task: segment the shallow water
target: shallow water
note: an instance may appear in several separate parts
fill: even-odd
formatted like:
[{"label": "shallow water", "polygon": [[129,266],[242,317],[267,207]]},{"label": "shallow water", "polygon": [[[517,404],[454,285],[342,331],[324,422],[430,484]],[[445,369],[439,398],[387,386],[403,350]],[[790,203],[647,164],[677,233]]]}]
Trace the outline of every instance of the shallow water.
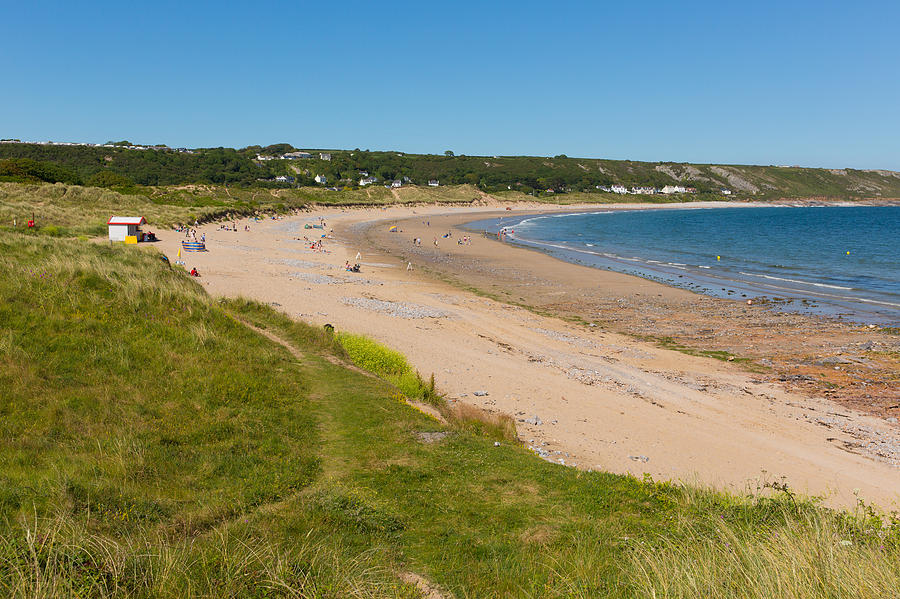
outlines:
[{"label": "shallow water", "polygon": [[496,232],[506,226],[509,241],[541,249],[568,261],[637,275],[711,295],[738,299],[763,297],[776,301],[779,308],[827,314],[855,321],[897,325],[900,321],[900,206],[831,206],[827,207],[789,207],[638,210],[601,211],[494,219],[470,223],[466,228]]}]

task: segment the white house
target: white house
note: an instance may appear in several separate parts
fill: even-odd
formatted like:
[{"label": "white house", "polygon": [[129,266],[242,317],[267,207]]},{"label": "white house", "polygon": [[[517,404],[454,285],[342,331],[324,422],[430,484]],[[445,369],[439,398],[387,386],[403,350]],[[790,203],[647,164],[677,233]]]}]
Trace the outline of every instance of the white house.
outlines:
[{"label": "white house", "polygon": [[275,177],[275,181],[283,183],[294,183],[295,179],[293,176],[282,175]]},{"label": "white house", "polygon": [[255,158],[259,161],[267,161],[276,159],[276,157],[274,156],[262,155],[258,154]]},{"label": "white house", "polygon": [[627,188],[623,185],[617,184],[618,185],[613,185],[609,188],[613,193],[622,194],[627,194],[628,192]]},{"label": "white house", "polygon": [[395,180],[391,183],[391,187],[395,188],[399,188],[402,187],[402,183],[403,184],[401,180]]},{"label": "white house", "polygon": [[307,159],[313,156],[307,152],[298,151],[296,152],[285,153],[281,158],[290,160],[303,159]]},{"label": "white house", "polygon": [[316,183],[323,184],[327,183],[327,177],[324,175],[315,175],[314,179]]},{"label": "white house", "polygon": [[429,186],[434,187],[438,187],[439,185],[439,181],[437,180],[429,180],[427,184]]},{"label": "white house", "polygon": [[686,193],[686,188],[683,186],[676,186],[668,185],[662,188],[662,193],[665,194]]},{"label": "white house", "polygon": [[125,217],[113,216],[108,220],[109,236],[110,241],[115,241],[126,242],[128,237],[133,237],[136,243],[140,238],[140,226],[147,223],[144,217]]},{"label": "white house", "polygon": [[724,188],[720,190],[723,195],[726,196],[732,195],[732,191]]},{"label": "white house", "polygon": [[657,192],[655,188],[651,187],[632,187],[631,194],[642,195],[652,195]]},{"label": "white house", "polygon": [[369,177],[364,177],[360,179],[359,185],[361,186],[365,186],[377,182],[377,177],[371,176],[367,176]]},{"label": "white house", "polygon": [[332,157],[330,153],[321,153],[319,154],[320,160],[327,161],[331,161]]}]

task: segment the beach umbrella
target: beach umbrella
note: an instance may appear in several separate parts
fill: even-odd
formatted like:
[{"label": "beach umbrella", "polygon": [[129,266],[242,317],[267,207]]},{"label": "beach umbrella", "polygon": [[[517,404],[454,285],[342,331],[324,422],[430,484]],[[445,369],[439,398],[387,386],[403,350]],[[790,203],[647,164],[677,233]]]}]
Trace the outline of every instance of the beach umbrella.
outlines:
[{"label": "beach umbrella", "polygon": [[398,228],[396,225],[395,226],[391,226],[389,229],[390,232],[396,232]]}]

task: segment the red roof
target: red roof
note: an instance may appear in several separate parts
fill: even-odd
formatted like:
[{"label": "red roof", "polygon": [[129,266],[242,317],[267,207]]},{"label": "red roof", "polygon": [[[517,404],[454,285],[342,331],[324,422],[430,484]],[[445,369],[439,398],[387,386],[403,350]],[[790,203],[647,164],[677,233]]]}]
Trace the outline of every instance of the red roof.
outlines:
[{"label": "red roof", "polygon": [[109,220],[107,224],[110,225],[141,225],[146,223],[145,217],[126,217],[112,216]]}]

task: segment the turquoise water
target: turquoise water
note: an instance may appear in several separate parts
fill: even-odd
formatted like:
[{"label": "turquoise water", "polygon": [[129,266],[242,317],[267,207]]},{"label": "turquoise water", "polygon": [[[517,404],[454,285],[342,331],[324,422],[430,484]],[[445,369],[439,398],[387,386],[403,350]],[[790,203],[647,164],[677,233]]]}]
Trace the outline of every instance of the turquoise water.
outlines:
[{"label": "turquoise water", "polygon": [[792,207],[624,210],[494,219],[468,225],[472,229],[496,231],[505,226],[509,232],[507,241],[539,248],[566,260],[638,275],[712,295],[737,299],[765,297],[784,309],[816,312],[856,321],[897,325],[900,319],[900,206],[866,207]]}]

